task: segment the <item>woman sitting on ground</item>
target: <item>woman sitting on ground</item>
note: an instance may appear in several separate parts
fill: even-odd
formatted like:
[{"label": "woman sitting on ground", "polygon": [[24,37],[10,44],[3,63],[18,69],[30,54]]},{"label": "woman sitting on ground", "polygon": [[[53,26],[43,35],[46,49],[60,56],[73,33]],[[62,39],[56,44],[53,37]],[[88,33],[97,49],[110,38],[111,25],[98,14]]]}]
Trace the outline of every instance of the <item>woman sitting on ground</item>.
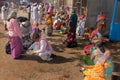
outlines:
[{"label": "woman sitting on ground", "polygon": [[[114,67],[114,65],[112,61],[110,50],[104,47],[102,44],[98,43],[97,44],[95,47],[95,50],[93,50],[90,56],[92,60],[93,60],[95,65],[89,66],[83,66],[83,67],[88,69],[82,72],[86,75],[86,76],[84,80],[111,80],[112,74]],[[107,63],[107,67],[106,65]]]},{"label": "woman sitting on ground", "polygon": [[101,27],[101,23],[100,25],[98,22],[97,27],[95,30],[94,29],[90,35],[90,37],[89,37],[91,42],[95,44],[98,42],[101,43],[103,42],[103,39],[100,31]]},{"label": "woman sitting on ground", "polygon": [[67,37],[64,41],[63,39],[63,45],[64,43],[66,47],[70,48],[77,47],[77,43],[73,32],[71,31],[69,31],[67,35]]}]

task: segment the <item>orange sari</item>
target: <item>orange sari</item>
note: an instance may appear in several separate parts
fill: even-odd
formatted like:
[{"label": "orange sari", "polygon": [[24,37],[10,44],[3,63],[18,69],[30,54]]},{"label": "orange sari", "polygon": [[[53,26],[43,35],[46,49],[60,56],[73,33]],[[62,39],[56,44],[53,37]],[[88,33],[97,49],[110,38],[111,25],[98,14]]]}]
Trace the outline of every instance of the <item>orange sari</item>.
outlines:
[{"label": "orange sari", "polygon": [[89,68],[90,72],[89,74],[85,76],[84,80],[106,80],[105,75],[105,65],[103,64],[98,64],[90,67],[92,67],[90,70]]}]

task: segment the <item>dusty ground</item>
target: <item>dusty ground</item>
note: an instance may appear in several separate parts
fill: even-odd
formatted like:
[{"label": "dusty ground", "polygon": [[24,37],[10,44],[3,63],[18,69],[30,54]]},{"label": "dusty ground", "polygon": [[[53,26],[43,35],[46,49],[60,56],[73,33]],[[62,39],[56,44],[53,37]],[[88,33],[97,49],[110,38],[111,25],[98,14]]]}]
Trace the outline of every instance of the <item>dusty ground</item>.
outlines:
[{"label": "dusty ground", "polygon": [[[80,63],[80,59],[82,55],[83,49],[83,48],[87,43],[87,41],[85,40],[80,40],[78,37],[78,41],[79,43],[77,48],[70,48],[72,49],[66,48],[62,45],[61,40],[64,36],[59,35],[54,33],[54,35],[48,40],[50,41],[52,45],[54,50],[53,54],[57,55],[57,56],[53,61],[49,62],[46,62],[42,61],[38,56],[22,55],[24,56],[20,59],[16,60],[12,59],[11,55],[7,55],[4,51],[4,47],[7,41],[7,37],[4,30],[1,19],[0,22],[0,80],[83,80],[82,75],[79,71],[80,67],[79,65]],[[120,62],[119,56],[120,58],[120,43],[114,43],[106,42],[107,47],[111,50],[114,55],[114,61]],[[24,14],[23,11],[22,14]]]}]

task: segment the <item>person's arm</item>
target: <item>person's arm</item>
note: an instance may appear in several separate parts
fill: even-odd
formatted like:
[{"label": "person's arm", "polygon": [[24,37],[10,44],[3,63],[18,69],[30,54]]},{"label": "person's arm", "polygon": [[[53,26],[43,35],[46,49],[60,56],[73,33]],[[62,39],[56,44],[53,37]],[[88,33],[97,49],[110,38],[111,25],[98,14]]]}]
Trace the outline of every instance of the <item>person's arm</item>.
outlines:
[{"label": "person's arm", "polygon": [[36,44],[37,46],[37,42],[34,42],[28,49],[28,50],[32,50],[35,46]]},{"label": "person's arm", "polygon": [[90,39],[92,39],[95,35],[96,34],[95,29],[90,35]]},{"label": "person's arm", "polygon": [[39,53],[45,52],[46,48],[46,42],[43,40],[41,40],[40,43],[40,49],[39,49],[34,52],[38,54]]}]

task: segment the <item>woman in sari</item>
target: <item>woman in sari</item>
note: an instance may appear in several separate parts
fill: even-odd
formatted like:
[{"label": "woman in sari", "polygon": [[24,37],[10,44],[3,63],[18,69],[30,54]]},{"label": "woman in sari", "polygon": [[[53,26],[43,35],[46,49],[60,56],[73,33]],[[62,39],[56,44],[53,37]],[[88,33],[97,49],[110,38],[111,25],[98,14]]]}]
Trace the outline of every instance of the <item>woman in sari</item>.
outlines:
[{"label": "woman in sari", "polygon": [[106,28],[106,18],[104,12],[100,12],[100,13],[97,17],[96,23],[98,23],[102,25],[101,30],[101,32],[104,32]]},{"label": "woman in sari", "polygon": [[11,54],[14,59],[15,59],[19,58],[21,53],[22,53],[23,48],[22,41],[22,36],[23,36],[20,30],[20,28],[16,18],[17,17],[17,13],[14,11],[13,11],[8,15],[7,26],[8,31],[10,46],[11,50]]},{"label": "woman in sari", "polygon": [[46,19],[46,34],[49,36],[51,36],[53,31],[53,23],[51,15],[48,13],[47,13],[45,17]]},{"label": "woman in sari", "polygon": [[76,40],[76,32],[77,22],[78,18],[76,14],[76,10],[75,12],[74,8],[70,16],[69,27],[69,31],[72,31],[74,34]]}]

